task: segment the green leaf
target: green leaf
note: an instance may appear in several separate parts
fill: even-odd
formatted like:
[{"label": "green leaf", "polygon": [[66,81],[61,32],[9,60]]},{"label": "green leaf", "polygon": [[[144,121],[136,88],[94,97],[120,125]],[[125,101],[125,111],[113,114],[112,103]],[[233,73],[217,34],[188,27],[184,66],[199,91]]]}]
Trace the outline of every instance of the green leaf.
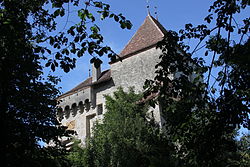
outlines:
[{"label": "green leaf", "polygon": [[53,62],[51,65],[51,69],[54,73],[55,69],[55,64]]},{"label": "green leaf", "polygon": [[63,17],[65,14],[65,10],[63,8],[60,12],[60,16]]},{"label": "green leaf", "polygon": [[91,57],[90,63],[93,64],[95,62],[96,58],[94,56],[92,59]]},{"label": "green leaf", "polygon": [[59,16],[59,15],[61,12],[60,8],[59,10],[58,8],[56,11],[55,9],[54,15],[55,17]]},{"label": "green leaf", "polygon": [[56,59],[60,59],[61,58],[61,54],[57,52],[55,56]]},{"label": "green leaf", "polygon": [[208,56],[208,51],[206,51],[205,54],[205,56]]},{"label": "green leaf", "polygon": [[51,64],[51,62],[47,62],[45,65],[45,67],[49,67]]},{"label": "green leaf", "polygon": [[132,23],[131,22],[127,20],[126,23],[126,27],[129,29],[133,28],[132,27]]},{"label": "green leaf", "polygon": [[126,23],[125,23],[121,21],[120,20],[120,25],[122,29],[125,29],[126,27]]},{"label": "green leaf", "polygon": [[109,18],[115,17],[114,16],[113,12],[112,14],[109,15]]},{"label": "green leaf", "polygon": [[79,40],[79,36],[76,36],[74,40],[74,42],[78,42]]},{"label": "green leaf", "polygon": [[86,42],[84,42],[80,45],[83,47],[87,46],[86,45]]},{"label": "green leaf", "polygon": [[117,23],[119,21],[119,17],[115,15],[114,14],[114,19]]},{"label": "green leaf", "polygon": [[77,53],[78,58],[79,57],[82,57],[83,55],[82,51],[80,49]]}]

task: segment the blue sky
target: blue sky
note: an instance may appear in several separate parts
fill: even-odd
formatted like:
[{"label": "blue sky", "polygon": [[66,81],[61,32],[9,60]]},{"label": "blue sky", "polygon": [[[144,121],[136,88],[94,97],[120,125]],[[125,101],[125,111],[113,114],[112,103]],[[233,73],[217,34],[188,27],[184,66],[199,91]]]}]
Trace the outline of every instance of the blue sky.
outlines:
[{"label": "blue sky", "polygon": [[[157,7],[159,21],[167,30],[171,30],[178,31],[179,29],[184,28],[185,24],[190,23],[194,24],[194,25],[203,23],[204,16],[207,16],[209,7],[213,1],[209,0],[150,0],[149,2],[151,15],[155,17],[155,7]],[[119,27],[119,25],[112,20],[106,20],[98,22],[98,26],[101,28],[101,32],[104,37],[105,44],[110,46],[116,53],[120,52],[130,39],[143,22],[147,14],[147,0],[107,0],[103,2],[109,3],[111,7],[111,11],[117,13],[121,13],[128,19],[132,22],[133,26],[131,30],[124,30]],[[71,89],[78,84],[84,80],[88,77],[88,71],[91,66],[89,62],[90,56],[86,55],[78,59],[77,63],[76,68],[68,73],[64,73],[59,69],[53,74],[61,76],[62,82],[58,85],[63,88],[61,90],[63,93]],[[104,70],[109,68],[108,61],[107,57],[103,56],[102,59],[103,60],[102,69]],[[77,18],[72,13],[69,18],[69,22],[77,22]],[[64,27],[65,20],[61,20],[58,26]],[[242,15],[249,16],[249,10]]]},{"label": "blue sky", "polygon": [[[155,7],[157,7],[159,22],[168,30],[172,30],[177,31],[184,28],[185,24],[190,23],[194,25],[204,23],[203,20],[205,16],[207,16],[209,7],[213,1],[209,0],[149,0],[151,16],[155,16]],[[97,25],[101,28],[101,32],[104,37],[105,44],[110,46],[116,53],[120,52],[143,22],[148,13],[147,12],[147,0],[107,0],[103,2],[108,2],[111,6],[111,11],[117,13],[121,13],[128,19],[132,22],[133,26],[131,30],[124,30],[120,28],[118,24],[111,20],[100,21]],[[58,69],[53,74],[60,76],[62,80],[58,87],[62,87],[61,91],[64,93],[68,91],[77,85],[81,82],[88,78],[89,68],[91,68],[89,61],[91,57],[86,55],[78,59],[76,66],[76,68],[72,70],[68,73],[64,73],[62,70]],[[104,70],[109,68],[108,61],[107,57],[103,56],[102,59],[103,60],[102,69]],[[77,23],[77,18],[71,13],[69,19],[69,24],[73,22]],[[250,11],[249,8],[241,14],[244,18],[249,16]],[[58,26],[64,27],[66,20],[59,20]],[[192,47],[195,43],[190,43]],[[209,57],[206,61],[210,62]],[[241,131],[247,131],[242,129]],[[198,54],[194,56],[199,56]],[[239,18],[242,16],[238,16]]]}]

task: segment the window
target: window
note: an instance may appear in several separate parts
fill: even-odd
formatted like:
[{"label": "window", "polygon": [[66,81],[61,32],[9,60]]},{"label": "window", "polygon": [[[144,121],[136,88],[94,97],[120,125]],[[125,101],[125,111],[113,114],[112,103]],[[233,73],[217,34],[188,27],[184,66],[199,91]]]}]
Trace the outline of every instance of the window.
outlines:
[{"label": "window", "polygon": [[99,115],[103,114],[103,104],[99,104],[98,106],[97,104],[97,114]]},{"label": "window", "polygon": [[94,134],[92,132],[95,121],[95,116],[97,115],[94,114],[92,115],[90,115],[86,117],[86,137],[88,138],[92,136]]}]

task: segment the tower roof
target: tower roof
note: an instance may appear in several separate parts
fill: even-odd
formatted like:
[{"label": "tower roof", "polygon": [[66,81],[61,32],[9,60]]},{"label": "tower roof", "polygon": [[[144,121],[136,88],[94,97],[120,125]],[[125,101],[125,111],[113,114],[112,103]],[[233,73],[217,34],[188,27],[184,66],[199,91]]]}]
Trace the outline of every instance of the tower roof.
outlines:
[{"label": "tower roof", "polygon": [[[122,59],[128,58],[129,57],[137,53],[149,48],[154,47],[157,43],[158,42],[162,40],[167,31],[166,30],[156,19],[149,14],[146,18],[143,23],[124,48],[119,55]],[[101,76],[97,81],[93,83],[92,81],[92,77],[89,78],[84,81],[69,91],[65,93],[58,97],[58,99],[60,99],[73,94],[81,90],[88,88],[97,84],[105,82],[110,80],[111,78],[111,70],[107,70],[102,72]]]},{"label": "tower roof", "polygon": [[129,57],[129,56],[147,48],[150,47],[154,46],[155,44],[163,39],[165,32],[166,34],[166,29],[153,17],[150,15],[148,15],[141,26],[140,27],[128,43],[121,52],[120,51],[119,57],[124,58]]}]

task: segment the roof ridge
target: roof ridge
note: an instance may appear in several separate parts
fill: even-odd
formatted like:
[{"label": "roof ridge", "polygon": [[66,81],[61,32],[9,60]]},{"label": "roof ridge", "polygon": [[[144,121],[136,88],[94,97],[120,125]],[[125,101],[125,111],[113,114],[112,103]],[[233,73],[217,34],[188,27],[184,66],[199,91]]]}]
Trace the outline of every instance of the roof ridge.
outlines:
[{"label": "roof ridge", "polygon": [[99,78],[96,82],[92,82],[92,77],[89,77],[80,83],[78,84],[73,88],[59,96],[57,99],[60,99],[70,95],[74,93],[79,92],[79,91],[84,89],[95,84],[97,84],[104,81],[108,80],[111,76],[106,76],[108,77],[103,79],[102,77],[107,73],[111,70],[110,69],[106,69],[108,70],[105,70],[101,72],[101,76]]},{"label": "roof ridge", "polygon": [[166,31],[167,31],[161,24],[161,23],[152,16],[150,14],[148,15],[150,19],[152,19],[153,22],[157,28],[158,30],[159,28],[159,30],[162,34],[164,36]]},{"label": "roof ridge", "polygon": [[166,32],[166,29],[152,16],[151,15],[147,15],[144,21],[135,33],[122,50],[119,54],[120,59],[121,58],[125,58],[126,56],[144,49],[148,47],[153,45],[162,40]]},{"label": "roof ridge", "polygon": [[[121,53],[131,41],[137,33],[142,25],[145,24],[146,20],[145,18],[143,22],[133,35],[130,39],[126,44],[124,48],[123,48],[119,54],[121,54]],[[148,16],[147,15],[147,17],[148,17]]]}]

